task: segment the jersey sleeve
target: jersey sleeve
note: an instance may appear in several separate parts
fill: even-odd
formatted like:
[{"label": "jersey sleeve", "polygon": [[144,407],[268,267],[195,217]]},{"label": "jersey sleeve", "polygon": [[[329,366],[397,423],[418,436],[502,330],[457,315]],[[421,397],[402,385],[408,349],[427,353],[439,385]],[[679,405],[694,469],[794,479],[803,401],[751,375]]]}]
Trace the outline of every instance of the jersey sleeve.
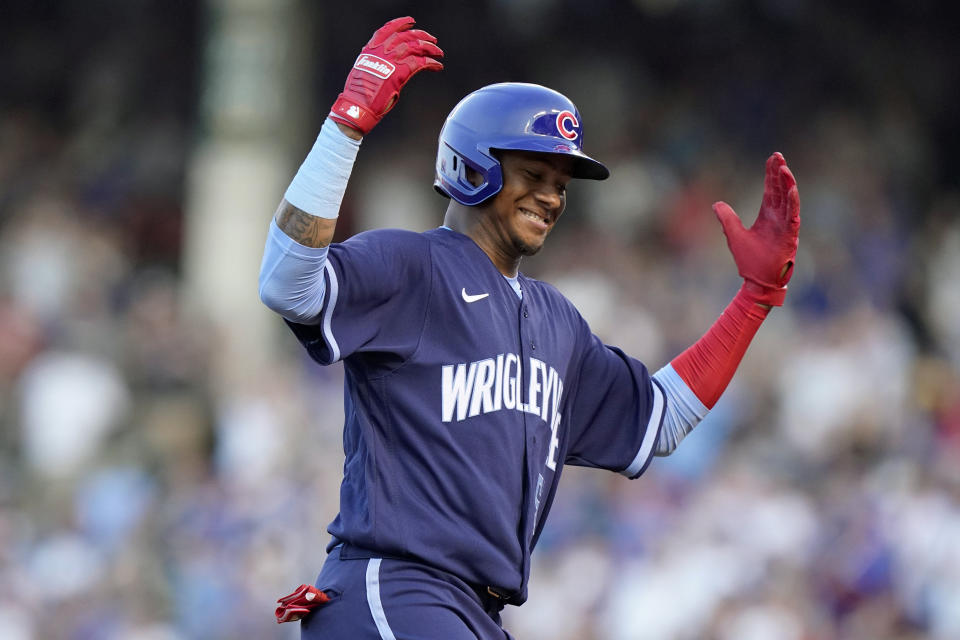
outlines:
[{"label": "jersey sleeve", "polygon": [[570,418],[570,445],[567,450],[566,464],[608,469],[634,479],[643,473],[652,458],[665,411],[665,395],[657,382],[651,377],[643,364],[617,348],[608,346],[593,334],[589,334],[580,365],[579,379],[573,400]]},{"label": "jersey sleeve", "polygon": [[431,282],[431,267],[429,242],[422,234],[396,230],[379,230],[361,233],[344,242],[331,244],[324,270],[326,296],[316,324],[307,325],[286,321],[312,358],[320,364],[331,364],[357,353],[380,352],[388,359],[404,360],[415,351],[422,334]]}]

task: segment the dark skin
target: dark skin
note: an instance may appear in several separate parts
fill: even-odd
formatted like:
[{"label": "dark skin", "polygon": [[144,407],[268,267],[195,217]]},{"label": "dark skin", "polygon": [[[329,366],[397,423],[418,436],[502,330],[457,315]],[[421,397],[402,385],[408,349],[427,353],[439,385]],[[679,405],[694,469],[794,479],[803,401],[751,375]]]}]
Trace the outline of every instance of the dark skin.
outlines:
[{"label": "dark skin", "polygon": [[[514,151],[499,152],[503,176],[503,187],[494,197],[477,206],[465,206],[451,199],[444,220],[445,225],[472,238],[484,251],[502,274],[511,277],[516,276],[522,256],[537,253],[564,210],[566,202],[566,186],[571,178],[573,159],[564,155]],[[468,172],[468,179],[478,185],[481,177],[474,172]]]}]

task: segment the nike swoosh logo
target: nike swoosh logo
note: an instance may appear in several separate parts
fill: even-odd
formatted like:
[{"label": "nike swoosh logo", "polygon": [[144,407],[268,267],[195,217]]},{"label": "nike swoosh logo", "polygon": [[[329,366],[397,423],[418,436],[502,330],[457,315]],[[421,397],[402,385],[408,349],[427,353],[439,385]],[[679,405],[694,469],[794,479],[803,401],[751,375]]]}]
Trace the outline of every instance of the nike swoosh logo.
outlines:
[{"label": "nike swoosh logo", "polygon": [[476,294],[472,295],[466,292],[464,287],[461,292],[462,297],[464,301],[468,303],[472,303],[488,297],[489,293]]}]

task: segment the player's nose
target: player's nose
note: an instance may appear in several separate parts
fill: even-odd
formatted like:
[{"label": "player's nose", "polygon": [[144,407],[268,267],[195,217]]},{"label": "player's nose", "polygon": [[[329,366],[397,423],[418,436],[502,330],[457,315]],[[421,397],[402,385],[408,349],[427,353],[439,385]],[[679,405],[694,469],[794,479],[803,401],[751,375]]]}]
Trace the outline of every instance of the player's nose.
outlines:
[{"label": "player's nose", "polygon": [[565,199],[562,194],[555,190],[546,188],[536,191],[536,197],[538,203],[551,213],[554,218],[561,213],[565,204]]}]

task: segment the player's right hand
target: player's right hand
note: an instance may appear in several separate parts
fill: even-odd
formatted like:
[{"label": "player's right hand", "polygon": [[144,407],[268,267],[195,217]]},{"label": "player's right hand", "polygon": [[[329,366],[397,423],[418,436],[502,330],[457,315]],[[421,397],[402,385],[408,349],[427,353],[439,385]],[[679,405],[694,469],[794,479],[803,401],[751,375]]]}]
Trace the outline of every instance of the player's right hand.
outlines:
[{"label": "player's right hand", "polygon": [[724,202],[714,203],[713,209],[722,226],[739,272],[745,281],[744,289],[756,303],[777,306],[782,305],[786,294],[787,284],[791,277],[798,246],[798,235],[800,224],[800,203],[796,181],[781,153],[775,153],[767,159],[763,199],[757,219],[749,229],[744,228],[740,219],[731,207]]},{"label": "player's right hand", "polygon": [[444,67],[437,58],[443,57],[443,51],[436,45],[437,39],[425,31],[410,28],[416,23],[412,17],[402,17],[390,21],[376,31],[359,55],[346,81],[344,89],[334,104],[329,115],[332,120],[367,134],[396,103],[400,91],[412,76],[423,70],[439,71]]}]

